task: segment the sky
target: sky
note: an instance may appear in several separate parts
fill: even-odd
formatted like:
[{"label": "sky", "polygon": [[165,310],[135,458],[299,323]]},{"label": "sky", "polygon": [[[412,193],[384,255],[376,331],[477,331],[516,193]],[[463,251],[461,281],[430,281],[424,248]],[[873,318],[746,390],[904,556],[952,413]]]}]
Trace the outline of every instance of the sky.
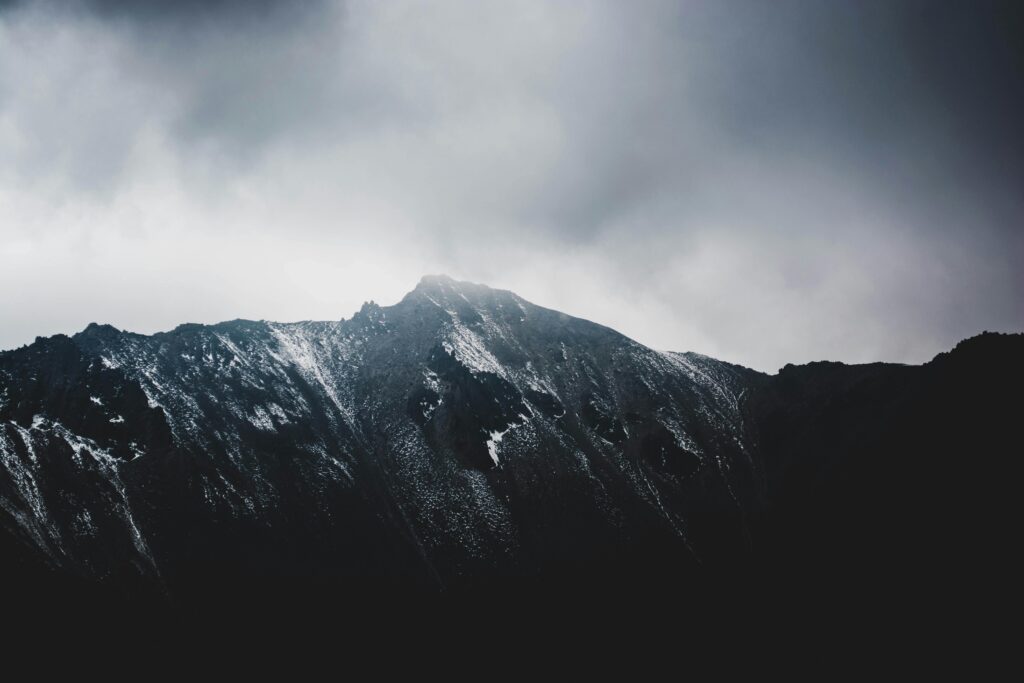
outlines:
[{"label": "sky", "polygon": [[365,300],[394,304],[425,274],[441,273],[514,291],[538,304],[600,322],[658,350],[692,350],[767,371],[811,360],[923,362],[981,330],[1024,331],[1024,5],[1018,2],[773,0],[633,1],[176,0],[0,0],[0,349],[100,322],[143,333],[234,318],[285,320],[349,318]]}]

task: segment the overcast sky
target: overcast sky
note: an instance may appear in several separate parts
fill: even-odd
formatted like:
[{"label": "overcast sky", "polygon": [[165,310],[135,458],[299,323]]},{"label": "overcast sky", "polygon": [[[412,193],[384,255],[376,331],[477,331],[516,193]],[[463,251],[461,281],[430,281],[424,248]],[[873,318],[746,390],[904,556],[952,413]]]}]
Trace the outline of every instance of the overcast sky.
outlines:
[{"label": "overcast sky", "polygon": [[93,320],[140,332],[240,317],[281,320],[348,318],[366,299],[393,304],[428,272],[512,289],[533,302],[609,325],[654,348],[699,351],[764,370],[817,359],[921,362],[981,330],[1024,330],[1024,42],[1021,3],[853,1],[559,2],[237,1],[0,0],[0,349],[58,332],[73,333]]}]

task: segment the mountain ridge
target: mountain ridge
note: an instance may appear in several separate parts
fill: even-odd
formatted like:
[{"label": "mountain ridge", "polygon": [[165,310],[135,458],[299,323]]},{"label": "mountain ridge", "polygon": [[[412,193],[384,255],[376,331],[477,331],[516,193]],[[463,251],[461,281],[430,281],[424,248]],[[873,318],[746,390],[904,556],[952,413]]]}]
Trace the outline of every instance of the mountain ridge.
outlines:
[{"label": "mountain ridge", "polygon": [[[812,532],[806,510],[824,510],[848,538],[865,532],[848,515],[862,509],[854,490],[886,490],[876,477],[950,476],[960,456],[929,436],[927,447],[943,455],[921,473],[910,434],[953,405],[974,422],[959,425],[951,416],[949,443],[962,448],[977,424],[991,430],[989,448],[999,448],[1007,423],[991,420],[1016,405],[992,367],[1011,377],[1020,372],[1024,335],[982,334],[920,366],[820,362],[783,368],[773,376],[698,354],[655,351],[609,328],[532,304],[510,292],[429,275],[398,303],[385,307],[368,302],[348,320],[283,323],[237,320],[210,325],[187,324],[149,336],[92,323],[74,336],[56,335],[0,355],[0,532],[13,566],[35,566],[28,574],[190,600],[255,582],[293,589],[297,577],[348,595],[346,583],[431,591],[537,582],[544,586],[601,585],[637,578],[674,591],[757,564],[783,575],[806,557],[797,540]],[[897,495],[886,503],[893,518],[869,515],[871,532],[882,540],[906,513]]]},{"label": "mountain ridge", "polygon": [[[520,302],[604,329],[658,352],[713,358],[695,350],[680,351],[668,349],[656,349],[641,342],[612,327],[539,305],[524,299],[510,290],[495,288],[480,283],[458,280],[446,274],[438,273],[422,276],[415,286],[394,304],[384,306],[368,299],[350,318],[326,319],[307,319],[283,322],[266,319],[232,318],[209,323],[183,322],[170,329],[144,333],[119,328],[108,323],[90,322],[81,331],[70,333],[58,332],[48,337],[37,336],[34,341],[64,336],[72,338],[101,330],[105,332],[145,337],[151,337],[202,328],[213,328],[234,325],[270,324],[284,326],[310,324],[344,323],[361,314],[366,315],[368,311],[390,309],[400,305],[410,299],[455,286],[468,288],[472,291],[484,291],[512,297]],[[754,368],[738,363],[714,358],[719,362],[725,362],[738,367],[769,376],[776,375],[785,367],[808,365],[819,363],[838,363],[849,366],[877,364],[914,366],[925,365],[978,337],[1020,335],[1024,332],[1004,332],[986,330],[961,340],[950,351],[939,351],[931,358],[918,363],[879,360],[853,363],[826,359],[811,360],[797,363],[787,362],[773,372]],[[22,346],[0,350],[0,354],[13,352],[31,345],[23,344]]]}]

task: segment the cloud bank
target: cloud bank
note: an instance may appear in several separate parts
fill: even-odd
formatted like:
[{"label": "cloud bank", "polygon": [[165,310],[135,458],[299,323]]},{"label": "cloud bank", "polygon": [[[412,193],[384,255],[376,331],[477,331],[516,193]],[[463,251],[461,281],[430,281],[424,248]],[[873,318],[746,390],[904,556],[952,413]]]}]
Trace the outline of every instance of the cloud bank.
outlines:
[{"label": "cloud bank", "polygon": [[604,323],[656,348],[698,351],[766,370],[813,359],[922,361],[974,332],[1024,329],[1024,97],[1021,11],[1012,3],[828,2],[283,2],[166,2],[9,0],[0,4],[0,288],[0,349],[30,342],[35,335],[74,331],[95,320],[142,332],[239,317],[285,320],[348,317],[364,299],[396,301],[425,273],[437,272],[508,288],[538,303]]}]

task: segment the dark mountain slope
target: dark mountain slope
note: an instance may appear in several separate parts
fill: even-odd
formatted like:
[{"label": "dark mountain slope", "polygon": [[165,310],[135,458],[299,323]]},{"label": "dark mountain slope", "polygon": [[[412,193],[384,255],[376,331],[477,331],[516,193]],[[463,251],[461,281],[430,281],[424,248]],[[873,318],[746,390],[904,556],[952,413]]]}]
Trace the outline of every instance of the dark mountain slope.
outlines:
[{"label": "dark mountain slope", "polygon": [[387,594],[572,590],[603,599],[639,590],[697,596],[711,585],[794,586],[813,578],[861,575],[877,582],[915,571],[979,512],[953,512],[949,500],[984,498],[984,463],[1012,459],[1013,417],[1019,412],[1022,336],[983,335],[921,367],[813,363],[769,376],[695,354],[658,353],[604,327],[530,304],[512,293],[431,276],[395,306],[366,305],[351,320],[286,324],[238,321],[142,336],[95,324],[73,337],[58,336],[0,355],[0,533],[5,571],[30,602],[60,583],[73,595],[83,586],[186,605],[226,596],[263,603],[278,595],[361,600]]},{"label": "dark mountain slope", "polygon": [[1010,560],[1016,527],[1017,463],[1022,452],[1019,428],[1023,405],[1019,388],[1024,377],[1024,336],[986,333],[960,343],[955,349],[920,367],[875,364],[857,367],[828,362],[785,367],[746,406],[759,426],[759,449],[770,475],[769,494],[773,506],[758,524],[756,554],[775,581],[798,586],[802,590],[852,602],[865,601],[876,606],[890,600],[914,610],[937,614],[974,602],[980,608],[984,595],[1000,590],[1016,563]]}]

